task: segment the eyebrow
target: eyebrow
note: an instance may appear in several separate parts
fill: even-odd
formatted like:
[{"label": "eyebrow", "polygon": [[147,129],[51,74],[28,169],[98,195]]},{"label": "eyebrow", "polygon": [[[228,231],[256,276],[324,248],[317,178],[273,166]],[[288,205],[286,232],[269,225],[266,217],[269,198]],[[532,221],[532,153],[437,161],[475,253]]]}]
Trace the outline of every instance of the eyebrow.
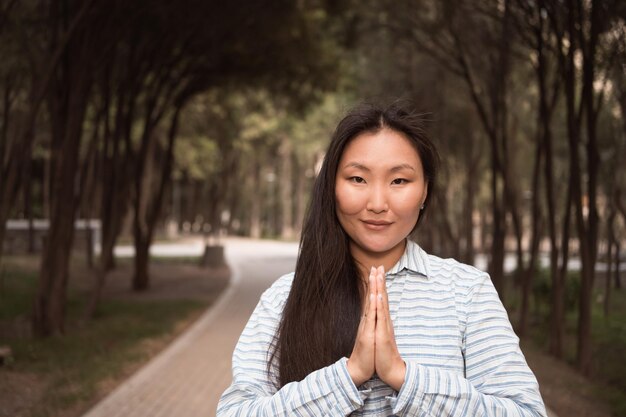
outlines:
[{"label": "eyebrow", "polygon": [[[357,162],[350,162],[344,166],[344,170],[346,168],[356,168],[367,172],[371,172],[371,169]],[[389,171],[391,172],[395,172],[400,171],[404,169],[415,171],[415,168],[409,164],[405,163],[392,167]]]}]

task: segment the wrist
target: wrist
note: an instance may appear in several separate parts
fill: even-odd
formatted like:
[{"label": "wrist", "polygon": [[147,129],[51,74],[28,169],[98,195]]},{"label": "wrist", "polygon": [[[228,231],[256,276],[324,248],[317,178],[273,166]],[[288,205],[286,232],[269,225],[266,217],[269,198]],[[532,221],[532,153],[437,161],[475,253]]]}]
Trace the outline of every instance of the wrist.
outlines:
[{"label": "wrist", "polygon": [[360,386],[361,385],[369,379],[364,377],[362,372],[359,371],[354,365],[354,361],[351,362],[349,358],[346,363],[347,370],[352,380],[356,386]]},{"label": "wrist", "polygon": [[406,364],[404,360],[400,359],[397,366],[395,366],[389,378],[388,385],[394,389],[394,390],[399,392],[401,388],[404,383],[406,376]]}]

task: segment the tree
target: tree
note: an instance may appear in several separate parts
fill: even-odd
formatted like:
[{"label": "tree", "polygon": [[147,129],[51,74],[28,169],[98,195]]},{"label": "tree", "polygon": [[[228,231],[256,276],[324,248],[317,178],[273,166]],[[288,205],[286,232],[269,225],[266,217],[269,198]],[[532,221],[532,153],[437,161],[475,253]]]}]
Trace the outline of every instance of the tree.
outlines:
[{"label": "tree", "polygon": [[[9,57],[2,67],[3,80],[2,123],[0,142],[0,258],[1,261],[7,220],[13,203],[22,183],[21,167],[26,166],[31,154],[35,135],[34,131],[41,107],[44,102],[65,49],[86,17],[93,0],[83,1],[79,10],[63,25],[64,32],[56,34],[54,45],[49,43],[49,37],[45,37],[47,27],[39,22],[39,13],[46,8],[38,8],[29,3],[7,2],[0,13],[0,36],[2,40],[3,56]],[[41,50],[32,46],[39,44],[45,45]],[[24,22],[36,22],[24,28]],[[49,9],[53,10],[56,3],[52,2]],[[26,51],[25,57],[22,51]]]},{"label": "tree", "polygon": [[[48,110],[51,118],[52,156],[51,165],[52,197],[50,226],[42,258],[36,298],[33,313],[33,328],[36,335],[46,336],[62,333],[64,329],[65,299],[69,268],[69,248],[71,248],[74,235],[74,222],[80,196],[77,180],[79,153],[83,132],[83,124],[92,86],[92,72],[101,40],[102,28],[108,24],[106,14],[99,14],[92,10],[63,49],[61,62],[55,71],[48,98]],[[52,49],[56,48],[56,44],[68,30],[68,26],[81,10],[80,6],[68,1],[60,1],[50,3]]]},{"label": "tree", "polygon": [[[95,311],[112,257],[112,249],[119,230],[120,220],[130,196],[134,214],[134,233],[136,250],[134,288],[148,288],[148,251],[160,213],[164,194],[169,184],[179,117],[186,102],[197,93],[223,85],[264,85],[274,92],[293,96],[292,103],[299,105],[312,96],[312,85],[322,88],[333,80],[333,71],[326,53],[312,33],[320,30],[309,9],[287,2],[256,1],[241,7],[193,0],[175,4],[164,2],[110,2],[105,4],[59,0],[49,2],[50,18],[46,21],[51,41],[45,56],[51,56],[50,90],[40,88],[35,91],[46,91],[52,141],[51,182],[53,186],[50,229],[43,257],[33,323],[36,334],[44,336],[62,332],[69,257],[73,239],[74,220],[81,195],[80,186],[87,172],[80,163],[86,120],[92,121],[92,138],[105,142],[83,154],[92,154],[101,147],[103,160],[102,211],[104,215],[104,251],[98,269],[96,288],[88,313]],[[144,187],[150,180],[150,161],[156,154],[164,165],[155,187]],[[9,182],[3,189],[14,190],[14,182]],[[165,145],[158,145],[158,137],[164,137]],[[7,172],[15,177],[17,171],[11,167]],[[21,149],[28,149],[30,141],[25,141]],[[25,130],[32,132],[32,119]],[[277,51],[271,56],[260,51]]]},{"label": "tree", "polygon": [[[603,45],[614,48],[614,44],[601,42],[601,38],[610,28],[615,3],[596,1],[586,2],[570,0],[565,4],[551,2],[546,6],[553,33],[559,43],[557,50],[561,77],[564,85],[567,120],[567,132],[570,162],[570,182],[569,186],[579,244],[582,267],[582,279],[579,306],[577,365],[584,374],[589,374],[591,365],[591,304],[598,244],[599,216],[597,199],[598,189],[598,176],[600,165],[597,132],[597,119],[603,101],[604,89],[596,91],[594,84],[599,80],[606,79],[607,73],[601,79],[601,70],[607,71],[611,66],[601,62],[600,52]],[[584,147],[586,160],[583,167],[580,157],[580,150]],[[586,187],[583,187],[583,172],[586,178]],[[577,56],[581,58],[581,66],[577,62]],[[609,52],[605,57],[611,57],[615,55]],[[585,123],[585,131],[582,130],[583,119]]]},{"label": "tree", "polygon": [[[510,72],[512,27],[510,2],[506,1],[500,6],[494,3],[476,1],[435,3],[419,1],[407,1],[388,9],[380,20],[383,26],[399,37],[410,40],[419,52],[428,54],[444,68],[463,80],[489,143],[491,179],[491,206],[492,228],[491,255],[489,268],[494,284],[503,298],[503,285],[506,227],[505,218],[507,212],[511,213],[518,242],[518,259],[521,259],[521,223],[517,201],[517,192],[509,158],[509,131],[507,107],[508,102],[507,89]],[[472,31],[466,31],[466,27],[472,27]]]}]

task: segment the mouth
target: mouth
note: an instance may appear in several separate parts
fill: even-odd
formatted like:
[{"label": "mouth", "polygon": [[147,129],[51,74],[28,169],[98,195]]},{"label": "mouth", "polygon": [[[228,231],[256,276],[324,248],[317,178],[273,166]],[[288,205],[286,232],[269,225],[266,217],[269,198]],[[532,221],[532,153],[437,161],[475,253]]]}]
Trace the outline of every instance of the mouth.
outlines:
[{"label": "mouth", "polygon": [[383,230],[390,226],[392,222],[381,220],[362,220],[363,223],[365,227],[371,230]]}]

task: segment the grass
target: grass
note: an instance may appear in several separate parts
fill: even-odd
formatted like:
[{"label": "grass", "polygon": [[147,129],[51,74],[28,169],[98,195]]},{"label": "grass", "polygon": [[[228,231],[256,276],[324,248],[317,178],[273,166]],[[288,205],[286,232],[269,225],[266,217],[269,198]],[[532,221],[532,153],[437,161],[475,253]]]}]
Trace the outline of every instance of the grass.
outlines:
[{"label": "grass", "polygon": [[[206,307],[206,302],[195,300],[157,300],[138,303],[124,300],[103,300],[97,317],[86,325],[80,322],[84,308],[85,295],[70,288],[68,295],[65,335],[42,339],[0,334],[3,344],[9,344],[13,353],[13,361],[1,369],[36,376],[45,383],[42,395],[28,415],[32,417],[56,416],[61,411],[92,402],[97,395],[99,386],[104,382],[119,379],[132,368],[143,362],[169,341],[181,322],[190,320]],[[27,326],[36,284],[36,273],[26,271],[15,265],[8,263],[4,271],[0,272],[0,324],[5,324],[3,328],[12,328],[6,324],[19,323]]]},{"label": "grass", "polygon": [[[161,264],[176,265],[187,264],[198,265],[203,257],[201,256],[160,256],[150,255],[150,262],[153,264]],[[132,257],[117,257],[116,260],[116,264],[121,265],[128,265],[133,264],[134,260]]]},{"label": "grass", "polygon": [[618,292],[613,290],[611,302],[611,310],[609,316],[605,317],[601,307],[596,304],[592,315],[593,358],[594,373],[609,386],[600,386],[596,388],[597,394],[609,402],[614,413],[622,416],[626,416],[626,363],[623,358],[626,351],[626,294],[624,290]]},{"label": "grass", "polygon": [[[595,397],[609,404],[614,415],[626,415],[626,362],[623,358],[626,347],[626,291],[612,289],[609,316],[605,317],[601,300],[604,293],[603,285],[597,285],[593,295],[592,328],[592,374],[590,380],[593,386],[592,390]],[[535,278],[530,313],[533,317],[531,332],[532,343],[541,348],[548,346],[549,334],[550,301],[549,296],[550,291],[549,272],[541,269]],[[579,273],[569,273],[566,285],[566,312],[564,358],[570,365],[575,366],[576,359],[578,314],[577,309],[580,278]],[[513,312],[519,304],[519,294],[510,293],[507,305]],[[602,281],[601,277],[596,277],[596,281]]]}]

